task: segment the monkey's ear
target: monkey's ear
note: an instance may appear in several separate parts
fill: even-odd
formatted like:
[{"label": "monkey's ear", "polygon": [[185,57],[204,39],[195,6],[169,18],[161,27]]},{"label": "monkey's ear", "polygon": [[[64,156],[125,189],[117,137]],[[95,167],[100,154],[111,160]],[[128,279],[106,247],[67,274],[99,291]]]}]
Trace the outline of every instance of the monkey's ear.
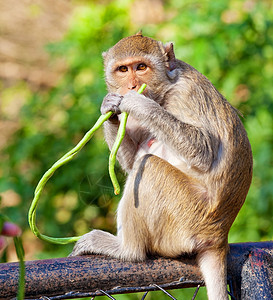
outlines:
[{"label": "monkey's ear", "polygon": [[102,52],[102,56],[104,60],[105,60],[105,59],[107,55],[108,51],[104,51],[106,52]]},{"label": "monkey's ear", "polygon": [[173,48],[173,43],[170,42],[164,45],[165,53],[168,59],[169,69],[171,71],[175,69],[176,67],[176,60]]},{"label": "monkey's ear", "polygon": [[141,36],[142,37],[143,36],[142,31],[143,30],[139,30],[135,35],[137,36]]}]

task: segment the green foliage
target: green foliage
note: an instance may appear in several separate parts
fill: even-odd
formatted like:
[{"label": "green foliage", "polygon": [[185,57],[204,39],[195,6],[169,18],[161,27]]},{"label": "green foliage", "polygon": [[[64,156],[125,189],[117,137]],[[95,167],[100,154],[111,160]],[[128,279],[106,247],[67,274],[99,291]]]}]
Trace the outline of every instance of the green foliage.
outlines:
[{"label": "green foliage", "polygon": [[[8,145],[5,150],[9,159],[2,163],[5,176],[0,179],[0,191],[12,189],[21,196],[22,200],[18,206],[4,209],[7,214],[26,228],[26,218],[28,207],[33,196],[34,189],[42,175],[51,165],[78,142],[87,130],[92,127],[100,115],[99,105],[105,94],[101,53],[117,40],[128,34],[127,25],[119,26],[118,18],[126,19],[125,10],[116,3],[107,6],[97,5],[92,5],[79,8],[75,12],[74,22],[64,41],[46,46],[53,57],[60,55],[65,57],[69,69],[63,79],[56,88],[46,92],[40,91],[31,95],[21,111],[20,117],[22,125]],[[114,214],[118,200],[113,194],[113,190],[108,173],[108,162],[109,152],[106,145],[103,141],[102,129],[94,135],[91,142],[84,148],[76,159],[62,169],[57,171],[54,177],[48,184],[37,214],[37,219],[42,230],[52,236],[63,236],[74,234],[82,234],[92,227],[99,227],[107,230],[114,231]],[[119,180],[123,182],[123,177],[120,173]],[[52,248],[51,244],[46,247]]]},{"label": "green foliage", "polygon": [[[106,91],[103,76],[103,63],[101,54],[120,39],[134,33],[142,26],[143,33],[166,42],[170,40],[174,41],[176,56],[192,65],[207,76],[226,97],[235,106],[244,114],[243,121],[247,129],[253,150],[254,160],[254,174],[252,186],[246,202],[231,231],[230,241],[236,242],[272,239],[273,235],[272,221],[273,199],[273,162],[272,158],[273,140],[273,92],[272,88],[273,62],[273,42],[272,9],[267,1],[200,1],[196,2],[168,0],[164,6],[165,20],[158,24],[132,25],[129,13],[132,1],[112,1],[103,5],[96,1],[88,2],[76,7],[69,31],[62,41],[45,46],[53,58],[60,57],[65,58],[68,68],[66,74],[56,87],[48,91],[41,90],[30,94],[20,113],[20,128],[9,141],[4,150],[5,158],[1,161],[2,175],[0,179],[0,191],[13,190],[21,197],[21,201],[17,206],[4,208],[4,213],[27,229],[27,213],[35,187],[42,175],[53,163],[74,146],[93,125],[100,115],[99,108]],[[38,209],[37,220],[42,232],[57,237],[83,234],[91,228],[100,228],[110,231],[115,231],[115,212],[119,198],[114,195],[107,168],[109,152],[103,140],[101,129],[73,161],[56,172],[53,179],[49,182]],[[66,255],[70,251],[46,244],[44,251],[39,257]],[[123,182],[123,175],[119,172],[119,181]]]}]

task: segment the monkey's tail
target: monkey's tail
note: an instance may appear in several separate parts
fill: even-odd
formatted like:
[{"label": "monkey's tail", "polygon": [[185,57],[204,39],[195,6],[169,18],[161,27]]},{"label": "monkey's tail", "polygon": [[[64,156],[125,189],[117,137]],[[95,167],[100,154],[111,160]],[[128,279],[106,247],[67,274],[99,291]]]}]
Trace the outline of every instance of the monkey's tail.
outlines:
[{"label": "monkey's tail", "polygon": [[205,283],[207,290],[208,300],[228,300],[227,283],[227,264],[226,260],[227,250],[226,248],[222,249],[208,249],[202,252],[197,255],[197,260],[205,281]]}]

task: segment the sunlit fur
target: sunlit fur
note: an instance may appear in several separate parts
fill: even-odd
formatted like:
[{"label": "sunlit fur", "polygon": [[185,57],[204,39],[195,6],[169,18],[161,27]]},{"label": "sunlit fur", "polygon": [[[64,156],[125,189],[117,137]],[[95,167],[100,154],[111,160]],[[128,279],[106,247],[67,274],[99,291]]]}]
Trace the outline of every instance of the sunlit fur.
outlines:
[{"label": "sunlit fur", "polygon": [[[106,141],[111,148],[116,137],[119,121],[117,114],[126,110],[129,114],[125,137],[118,152],[118,158],[122,168],[129,174],[117,212],[117,236],[98,230],[94,230],[84,235],[75,245],[72,255],[79,255],[87,253],[101,253],[124,260],[137,261],[143,260],[149,255],[155,254],[167,257],[177,257],[185,253],[195,253],[206,284],[209,300],[228,300],[226,276],[226,257],[228,250],[228,232],[246,197],[252,177],[252,157],[251,148],[244,128],[235,110],[214,87],[208,79],[188,64],[175,59],[172,43],[164,45],[160,42],[144,37],[140,34],[123,39],[104,54],[105,78],[109,93],[104,99],[101,108],[102,113],[112,110],[116,113],[104,126]],[[141,61],[148,66],[145,72],[137,72],[137,65]],[[122,74],[117,73],[117,67],[125,64],[129,71]],[[142,96],[135,92],[145,82],[147,87]]]}]

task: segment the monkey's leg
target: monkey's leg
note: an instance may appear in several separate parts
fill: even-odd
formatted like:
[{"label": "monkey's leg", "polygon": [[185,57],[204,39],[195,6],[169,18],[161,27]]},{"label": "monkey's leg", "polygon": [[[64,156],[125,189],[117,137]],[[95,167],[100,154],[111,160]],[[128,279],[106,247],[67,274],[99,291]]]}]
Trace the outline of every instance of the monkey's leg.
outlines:
[{"label": "monkey's leg", "polygon": [[120,232],[118,236],[115,236],[107,232],[99,230],[94,230],[82,236],[75,246],[70,256],[74,256],[88,254],[102,254],[117,258],[124,260],[133,261],[137,261],[144,260],[146,256],[142,241],[141,240],[137,241],[135,237],[140,235],[132,230],[129,230],[133,227],[129,225],[125,230],[126,236],[125,240]]},{"label": "monkey's leg", "polygon": [[209,300],[228,300],[226,273],[226,252],[227,254],[226,248],[222,249],[216,249],[218,250],[210,249],[205,251],[197,255],[197,260],[204,278],[206,286],[208,297]]},{"label": "monkey's leg", "polygon": [[87,254],[102,254],[128,261],[137,261],[144,260],[146,256],[145,242],[147,239],[148,234],[145,229],[145,225],[138,214],[138,210],[135,209],[133,203],[134,196],[133,185],[133,178],[130,173],[127,180],[123,196],[119,204],[117,215],[117,219],[118,235],[116,236],[104,231],[98,230],[94,230],[82,236],[76,244],[70,256],[73,256]]}]

